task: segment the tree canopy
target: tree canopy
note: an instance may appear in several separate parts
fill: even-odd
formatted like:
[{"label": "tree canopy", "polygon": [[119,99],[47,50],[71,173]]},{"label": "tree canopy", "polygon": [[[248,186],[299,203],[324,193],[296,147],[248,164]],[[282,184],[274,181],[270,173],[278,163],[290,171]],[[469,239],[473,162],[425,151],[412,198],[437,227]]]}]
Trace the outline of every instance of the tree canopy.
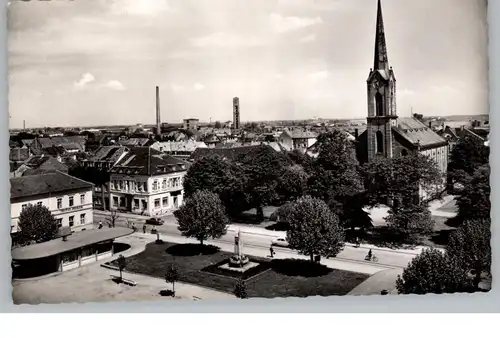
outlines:
[{"label": "tree canopy", "polygon": [[190,198],[188,198],[185,202],[174,214],[179,224],[178,228],[183,236],[196,238],[203,245],[204,241],[210,238],[219,238],[227,233],[227,229],[228,219],[225,213],[224,207],[219,198],[215,193],[205,190],[195,192]]},{"label": "tree canopy", "polygon": [[469,271],[473,271],[475,276],[474,280],[474,284],[477,289],[483,272],[487,274],[491,274],[491,223],[489,219],[477,219],[467,221],[457,230],[452,233],[449,239],[447,247],[447,253],[457,261],[461,263],[464,268]]},{"label": "tree canopy", "polygon": [[344,248],[344,234],[343,230],[339,225],[338,217],[332,213],[324,201],[309,196],[305,196],[293,203],[290,209],[290,213],[287,217],[290,226],[287,232],[287,240],[291,248],[298,250],[299,253],[309,256],[312,262],[315,255],[319,255],[327,257],[334,257]]},{"label": "tree canopy", "polygon": [[463,138],[465,139],[460,139],[454,147],[450,155],[450,160],[448,166],[448,175],[455,181],[462,183],[463,173],[471,175],[480,167],[489,163],[490,148],[479,142],[477,142],[469,138]]},{"label": "tree canopy", "polygon": [[55,238],[58,230],[58,226],[54,217],[48,208],[42,205],[33,205],[29,204],[24,208],[20,214],[18,224],[20,234],[19,239],[22,244],[41,243]]},{"label": "tree canopy", "polygon": [[472,290],[472,284],[465,270],[458,262],[438,249],[431,248],[424,251],[413,259],[397,279],[396,284],[396,288],[400,294],[417,294],[421,295],[429,293],[437,293],[435,294],[462,292],[468,292]]}]

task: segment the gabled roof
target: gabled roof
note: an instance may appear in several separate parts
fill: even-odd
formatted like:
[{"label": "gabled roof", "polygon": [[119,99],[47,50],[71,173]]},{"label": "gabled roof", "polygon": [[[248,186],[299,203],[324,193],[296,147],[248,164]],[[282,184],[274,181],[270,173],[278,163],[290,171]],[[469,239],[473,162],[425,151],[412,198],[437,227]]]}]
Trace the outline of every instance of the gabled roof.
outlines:
[{"label": "gabled roof", "polygon": [[137,147],[141,147],[145,146],[149,144],[151,140],[148,138],[128,138],[130,139],[120,141],[119,143],[123,146]]},{"label": "gabled roof", "polygon": [[166,152],[174,152],[181,151],[192,152],[196,150],[198,148],[206,148],[207,146],[204,142],[200,142],[190,140],[186,141],[181,141],[159,142],[157,147],[161,148],[161,151]]},{"label": "gabled roof", "polygon": [[10,148],[9,160],[11,161],[18,162],[22,162],[27,160],[30,156],[30,150],[27,148],[22,148],[16,147],[18,148]]},{"label": "gabled roof", "polygon": [[45,174],[19,177],[10,179],[10,185],[11,199],[22,198],[53,193],[57,193],[77,189],[92,189],[93,184],[61,172],[57,171],[58,172],[43,173]]},{"label": "gabled roof", "polygon": [[33,166],[29,169],[24,172],[23,176],[30,175],[37,175],[49,172],[53,172],[58,171],[66,173],[68,172],[68,166],[60,162],[56,159],[50,156],[44,156],[44,161],[39,164],[38,166]]},{"label": "gabled roof", "polygon": [[93,162],[106,162],[115,163],[122,156],[124,152],[128,151],[128,148],[119,145],[117,146],[101,146],[95,151],[94,155],[89,158],[88,161]]},{"label": "gabled roof", "polygon": [[413,146],[428,147],[438,146],[447,144],[447,140],[446,140],[435,132],[430,128],[420,121],[414,118],[404,117],[402,118],[398,118],[397,122],[397,126],[393,127],[392,126],[392,130],[408,142]]},{"label": "gabled roof", "polygon": [[308,139],[315,138],[319,135],[317,133],[310,131],[300,129],[296,129],[290,130],[286,129],[282,132],[293,139]]},{"label": "gabled roof", "polygon": [[84,136],[56,136],[52,137],[42,138],[37,138],[38,141],[42,149],[47,148],[51,148],[55,146],[68,146],[72,148],[77,147],[80,151],[84,151],[85,147],[86,137]]},{"label": "gabled roof", "polygon": [[138,175],[143,175],[150,176],[162,174],[186,171],[186,166],[185,162],[148,147],[134,147],[121,159],[116,164],[111,171],[111,173],[119,174]]}]

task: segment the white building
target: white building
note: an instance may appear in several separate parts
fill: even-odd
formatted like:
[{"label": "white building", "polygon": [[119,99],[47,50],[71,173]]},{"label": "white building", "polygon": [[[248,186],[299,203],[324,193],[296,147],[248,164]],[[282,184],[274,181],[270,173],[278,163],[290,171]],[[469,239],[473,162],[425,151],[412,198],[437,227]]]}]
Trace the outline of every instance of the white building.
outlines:
[{"label": "white building", "polygon": [[187,170],[185,162],[164,154],[148,147],[131,148],[129,153],[116,164],[111,171],[110,184],[110,209],[144,215],[157,216],[171,213],[182,205],[183,199],[183,180]]},{"label": "white building", "polygon": [[278,141],[286,147],[290,149],[296,150],[300,150],[305,152],[308,148],[315,144],[318,136],[315,132],[308,131],[300,129],[293,129],[291,130],[285,129],[279,137]]},{"label": "white building", "polygon": [[51,212],[58,223],[59,227],[69,227],[74,231],[93,228],[93,210],[92,195],[93,185],[90,183],[64,173],[58,171],[42,174],[19,177],[10,179],[11,189],[11,232],[16,232],[19,230],[18,225],[19,218],[23,209],[29,205],[42,205],[47,207]]}]

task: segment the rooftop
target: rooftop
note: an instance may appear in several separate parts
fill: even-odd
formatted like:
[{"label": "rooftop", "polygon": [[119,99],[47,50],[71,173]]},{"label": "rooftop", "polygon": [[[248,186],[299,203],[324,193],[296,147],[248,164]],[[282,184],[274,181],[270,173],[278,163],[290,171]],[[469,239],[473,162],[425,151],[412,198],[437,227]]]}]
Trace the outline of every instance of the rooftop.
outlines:
[{"label": "rooftop", "polygon": [[156,150],[149,147],[135,147],[130,150],[115,166],[111,171],[113,173],[122,174],[145,175],[149,176],[158,174],[179,172],[187,170],[185,162]]},{"label": "rooftop", "polygon": [[445,139],[431,129],[422,122],[414,118],[406,117],[401,117],[397,119],[397,127],[393,127],[394,132],[395,131],[402,137],[414,145],[418,144],[423,147],[424,147],[448,143]]},{"label": "rooftop", "polygon": [[76,232],[66,237],[67,241],[63,241],[62,238],[58,238],[45,242],[12,249],[11,254],[13,260],[24,260],[37,259],[52,256],[85,246],[114,239],[120,237],[126,236],[134,232],[132,229],[121,227],[116,228],[110,228],[96,229]]},{"label": "rooftop", "polygon": [[12,199],[62,192],[75,189],[85,189],[83,188],[91,189],[93,185],[90,183],[64,173],[57,171],[55,172],[50,172],[38,175],[33,175],[14,178],[10,178],[10,183],[11,201]]}]

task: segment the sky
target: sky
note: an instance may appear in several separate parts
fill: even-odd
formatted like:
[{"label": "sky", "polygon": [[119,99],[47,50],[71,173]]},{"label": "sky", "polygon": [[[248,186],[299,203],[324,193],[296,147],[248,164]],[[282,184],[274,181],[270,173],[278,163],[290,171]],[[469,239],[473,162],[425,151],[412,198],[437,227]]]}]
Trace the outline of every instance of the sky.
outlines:
[{"label": "sky", "polygon": [[[26,119],[26,127],[154,124],[155,120],[155,85],[160,87],[162,122],[179,123],[185,118],[198,118],[203,121],[227,121],[232,119],[232,97],[240,97],[241,121],[284,120],[320,118],[364,118],[367,114],[366,80],[373,61],[377,0],[54,0],[50,1],[12,1],[8,7],[9,99],[11,128],[20,128]],[[410,116],[411,111],[430,116],[485,114],[489,112],[488,97],[486,0],[382,0],[382,4],[389,60],[397,80],[397,108],[399,116]]]}]

